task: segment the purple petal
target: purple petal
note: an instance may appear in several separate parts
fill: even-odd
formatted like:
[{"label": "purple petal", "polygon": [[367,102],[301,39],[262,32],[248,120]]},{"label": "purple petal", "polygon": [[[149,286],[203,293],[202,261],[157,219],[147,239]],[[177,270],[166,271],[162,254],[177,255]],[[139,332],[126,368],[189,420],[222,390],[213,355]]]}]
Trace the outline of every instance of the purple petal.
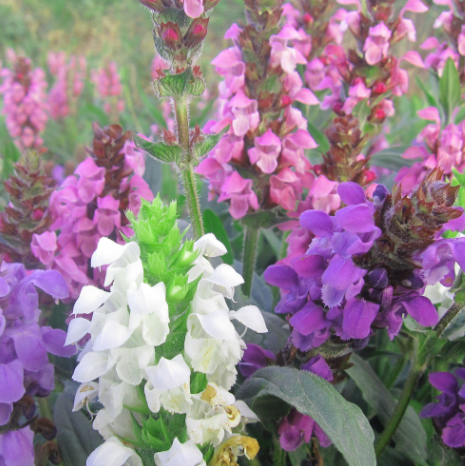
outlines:
[{"label": "purple petal", "polygon": [[343,331],[352,338],[357,339],[362,339],[367,337],[370,333],[371,325],[375,318],[379,309],[379,305],[377,304],[364,301],[357,299],[353,299],[352,301],[348,302],[344,309],[343,316]]},{"label": "purple petal", "polygon": [[12,403],[0,403],[0,426],[2,426],[8,423],[13,407]]},{"label": "purple petal", "polygon": [[30,277],[33,284],[41,289],[48,294],[55,298],[62,299],[68,298],[69,294],[67,285],[61,273],[55,270],[50,270],[46,271],[34,271]]},{"label": "purple petal", "polygon": [[337,306],[341,303],[343,299],[345,294],[345,290],[338,290],[330,285],[326,284],[322,288],[322,298],[325,305],[331,308]]},{"label": "purple petal", "polygon": [[442,434],[442,438],[445,444],[453,448],[463,447],[465,444],[465,415],[460,413],[449,420],[446,427],[444,429]]},{"label": "purple petal", "polygon": [[368,205],[354,205],[343,208],[337,211],[335,216],[337,221],[341,227],[348,231],[361,233],[373,231],[375,228],[372,210],[370,209]]},{"label": "purple petal", "polygon": [[271,285],[276,286],[280,288],[288,291],[294,288],[298,285],[297,275],[293,268],[289,266],[284,266],[274,265],[268,267],[265,271],[263,275],[265,281]]},{"label": "purple petal", "polygon": [[253,375],[256,371],[269,365],[269,361],[275,361],[276,359],[275,355],[271,352],[257,345],[249,343],[246,348],[244,352],[243,357],[238,366],[240,371],[243,376],[248,378]]},{"label": "purple petal", "polygon": [[331,237],[334,230],[333,223],[330,216],[326,213],[321,211],[315,210],[309,210],[302,213],[300,217],[300,223],[303,227],[312,232],[318,237]]},{"label": "purple petal", "polygon": [[75,345],[64,346],[66,338],[66,334],[63,330],[59,329],[53,329],[50,327],[42,327],[41,330],[45,347],[48,352],[54,355],[64,357],[69,357],[75,354],[77,350]]},{"label": "purple petal", "polygon": [[327,322],[324,311],[321,308],[310,301],[303,309],[295,314],[289,321],[292,326],[300,333],[305,336],[315,332],[324,328],[327,326]]},{"label": "purple petal", "polygon": [[347,205],[354,205],[363,204],[366,200],[365,192],[361,186],[353,182],[345,182],[338,185],[337,191],[340,197],[342,202],[343,202]]},{"label": "purple petal", "polygon": [[418,296],[407,300],[402,303],[406,310],[412,317],[415,320],[421,325],[426,327],[430,327],[436,325],[439,320],[438,312],[434,306],[428,298],[422,296]]},{"label": "purple petal", "polygon": [[33,442],[34,434],[28,425],[27,427],[17,430],[9,431],[4,434],[0,435],[0,447],[1,457],[3,458],[4,466],[30,466],[34,465],[34,453]]},{"label": "purple petal", "polygon": [[324,359],[321,355],[317,355],[309,360],[308,362],[301,366],[301,370],[306,370],[315,374],[323,378],[328,381],[333,381],[333,374],[331,369]]},{"label": "purple petal", "polygon": [[459,388],[458,383],[456,377],[452,374],[448,372],[433,372],[428,375],[429,380],[430,384],[438,390],[446,393],[455,395]]},{"label": "purple petal", "polygon": [[6,296],[10,291],[10,287],[4,279],[5,278],[0,277],[0,298]]},{"label": "purple petal", "polygon": [[327,284],[336,289],[340,290],[344,290],[351,284],[356,282],[366,274],[366,270],[361,269],[354,264],[351,258],[344,258],[337,254],[336,254],[331,261],[328,267],[322,277],[323,284]]},{"label": "purple petal", "polygon": [[24,375],[23,366],[19,360],[16,359],[7,364],[0,364],[0,403],[10,403],[18,401],[23,396],[25,392],[23,381],[24,381]]},{"label": "purple petal", "polygon": [[[34,332],[27,329],[15,329],[15,332],[11,336],[14,341],[15,349],[19,359],[23,365],[25,369],[36,372],[48,363],[47,353],[42,338]],[[35,330],[35,326],[30,326],[30,330]],[[37,331],[40,332],[40,331],[37,325]]]},{"label": "purple petal", "polygon": [[306,278],[317,278],[321,277],[326,267],[326,262],[322,256],[316,255],[302,255],[304,256],[296,257],[290,261],[292,266],[299,276]]}]

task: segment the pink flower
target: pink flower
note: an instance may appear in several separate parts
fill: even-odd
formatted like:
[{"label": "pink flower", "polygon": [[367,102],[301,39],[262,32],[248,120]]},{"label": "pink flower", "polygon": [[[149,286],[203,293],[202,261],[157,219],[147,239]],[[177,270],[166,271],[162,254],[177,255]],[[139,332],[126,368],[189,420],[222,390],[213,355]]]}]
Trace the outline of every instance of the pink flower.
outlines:
[{"label": "pink flower", "polygon": [[349,88],[349,96],[344,103],[343,110],[346,114],[351,114],[353,109],[357,103],[365,99],[369,98],[371,94],[371,90],[366,88],[365,83],[360,79],[358,79],[357,83]]},{"label": "pink flower", "polygon": [[255,146],[247,151],[251,163],[258,166],[262,171],[263,173],[270,174],[274,172],[278,165],[277,160],[281,151],[281,139],[273,133],[270,128],[260,137],[255,137]]},{"label": "pink flower", "polygon": [[369,35],[366,40],[364,45],[365,57],[366,60],[369,65],[376,65],[381,59],[386,57],[389,49],[389,40],[391,37],[391,32],[383,22],[380,22],[377,26],[369,28]]},{"label": "pink flower", "polygon": [[337,189],[338,183],[335,181],[330,181],[324,175],[320,175],[315,180],[309,193],[309,196],[312,200],[313,208],[316,210],[320,210],[329,213],[338,209],[341,203],[339,195],[337,193]]},{"label": "pink flower", "polygon": [[459,34],[457,38],[458,52],[461,54],[459,55],[465,56],[465,25],[462,25],[460,34]]},{"label": "pink flower", "polygon": [[227,175],[225,167],[227,166],[220,164],[215,158],[211,157],[207,157],[198,165],[195,172],[207,178],[209,182],[209,191],[208,200],[210,201],[214,199],[217,194],[218,196],[221,192],[221,188],[224,182]]},{"label": "pink flower", "polygon": [[300,40],[301,37],[297,31],[290,25],[285,25],[281,31],[277,35],[273,35],[270,37],[271,55],[271,66],[276,66],[280,65],[283,70],[287,73],[292,73],[295,69],[297,64],[306,64],[307,62],[305,58],[300,51],[294,48],[288,47],[288,42],[291,40]]},{"label": "pink flower", "polygon": [[38,258],[45,265],[49,265],[53,261],[56,249],[57,249],[57,238],[55,232],[46,231],[40,235],[34,234],[32,238],[31,249],[34,256]]},{"label": "pink flower", "polygon": [[80,198],[84,203],[88,203],[98,195],[100,195],[105,184],[105,169],[97,166],[91,158],[88,158],[76,168],[75,173],[79,175],[79,179],[77,185],[77,191]]},{"label": "pink flower", "polygon": [[295,209],[297,200],[301,197],[301,187],[299,177],[288,168],[284,168],[276,175],[271,176],[270,181],[271,186],[270,193],[271,200],[285,209],[291,211]]},{"label": "pink flower", "polygon": [[230,212],[232,217],[236,219],[242,218],[246,215],[250,208],[257,210],[259,207],[257,196],[252,189],[253,180],[242,178],[237,172],[233,172],[225,181],[222,187],[222,192],[217,202],[221,202],[225,200],[230,200]]},{"label": "pink flower", "polygon": [[204,11],[203,2],[202,0],[183,0],[183,5],[184,11],[186,15],[192,18],[196,18],[202,15]]},{"label": "pink flower", "polygon": [[92,225],[96,225],[101,236],[109,236],[115,228],[120,228],[121,224],[121,214],[119,210],[119,206],[120,202],[114,198],[111,194],[106,196],[97,198],[98,207],[94,213]]},{"label": "pink flower", "polygon": [[305,175],[311,167],[311,165],[305,154],[304,149],[313,149],[317,147],[317,145],[306,129],[300,129],[289,135],[283,140],[283,148],[281,165],[295,166],[296,172],[301,175]]},{"label": "pink flower", "polygon": [[293,73],[287,74],[285,80],[284,85],[287,92],[292,101],[297,101],[304,104],[309,105],[316,105],[320,103],[316,97],[309,89],[303,88],[303,83],[298,72],[294,71]]},{"label": "pink flower", "polygon": [[317,86],[321,83],[325,75],[325,67],[322,61],[316,57],[307,64],[305,75],[305,80],[309,87],[313,90],[317,90]]},{"label": "pink flower", "polygon": [[235,46],[221,52],[212,62],[215,67],[217,73],[226,79],[219,84],[220,97],[224,98],[228,98],[244,86],[245,64],[242,60],[239,48]]},{"label": "pink flower", "polygon": [[243,136],[251,129],[256,129],[259,122],[258,104],[256,100],[249,99],[242,90],[239,90],[235,96],[231,100],[228,105],[233,117],[232,126],[235,135],[239,136]]}]

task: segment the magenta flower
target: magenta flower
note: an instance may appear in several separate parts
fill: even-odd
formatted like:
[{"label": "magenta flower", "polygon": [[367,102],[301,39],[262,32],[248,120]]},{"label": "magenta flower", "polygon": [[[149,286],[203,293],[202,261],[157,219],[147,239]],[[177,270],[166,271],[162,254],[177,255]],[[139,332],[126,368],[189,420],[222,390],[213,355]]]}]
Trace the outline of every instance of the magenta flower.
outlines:
[{"label": "magenta flower", "polygon": [[256,100],[249,99],[242,90],[239,90],[235,96],[230,101],[227,108],[230,109],[232,121],[232,128],[236,136],[243,136],[250,130],[256,129],[258,125],[260,117],[258,111],[258,104]]},{"label": "magenta flower", "polygon": [[373,65],[377,64],[382,58],[386,58],[389,48],[389,40],[392,34],[385,24],[382,22],[377,25],[369,29],[369,35],[365,42],[363,50],[365,51],[365,58],[368,64]]},{"label": "magenta flower", "polygon": [[246,215],[250,208],[257,210],[259,207],[257,196],[252,189],[252,180],[248,180],[241,177],[238,172],[233,172],[225,181],[222,187],[222,191],[219,197],[218,202],[226,200],[230,200],[231,203],[230,208],[230,212],[233,218],[238,219]]},{"label": "magenta flower", "polygon": [[307,61],[300,51],[294,47],[292,48],[288,46],[288,41],[295,40],[299,41],[301,38],[300,34],[290,25],[286,25],[277,35],[271,35],[270,40],[271,49],[272,49],[270,62],[271,66],[281,66],[284,72],[289,73],[294,72],[297,64],[306,64]]},{"label": "magenta flower", "polygon": [[263,173],[270,174],[274,172],[278,165],[277,160],[281,151],[281,139],[273,133],[270,128],[261,136],[255,138],[255,143],[254,147],[248,150],[248,154],[250,162],[257,165],[261,169]]}]

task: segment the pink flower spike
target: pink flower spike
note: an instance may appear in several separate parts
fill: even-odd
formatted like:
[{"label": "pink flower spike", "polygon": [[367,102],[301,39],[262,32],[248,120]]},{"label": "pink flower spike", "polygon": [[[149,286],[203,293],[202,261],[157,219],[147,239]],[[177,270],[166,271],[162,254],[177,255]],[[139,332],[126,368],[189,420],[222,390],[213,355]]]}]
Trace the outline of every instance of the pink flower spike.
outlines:
[{"label": "pink flower spike", "polygon": [[237,172],[233,172],[231,176],[226,180],[222,187],[222,193],[219,198],[218,202],[229,199],[231,200],[230,208],[230,212],[233,218],[238,219],[244,217],[247,213],[250,207],[256,210],[259,208],[258,200],[256,195],[252,189],[253,180],[242,178]]},{"label": "pink flower spike", "polygon": [[419,67],[420,68],[424,68],[425,66],[423,61],[421,57],[418,52],[412,50],[407,52],[406,52],[402,58],[401,57],[400,61],[404,60],[415,66]]},{"label": "pink flower spike", "polygon": [[281,151],[281,139],[273,133],[270,128],[260,137],[255,137],[255,147],[248,150],[249,158],[252,164],[256,164],[261,169],[263,173],[270,174],[274,172],[278,165],[277,160]]},{"label": "pink flower spike", "polygon": [[183,3],[184,11],[186,15],[192,18],[196,18],[203,14],[204,11],[203,2],[202,0],[184,0]]}]

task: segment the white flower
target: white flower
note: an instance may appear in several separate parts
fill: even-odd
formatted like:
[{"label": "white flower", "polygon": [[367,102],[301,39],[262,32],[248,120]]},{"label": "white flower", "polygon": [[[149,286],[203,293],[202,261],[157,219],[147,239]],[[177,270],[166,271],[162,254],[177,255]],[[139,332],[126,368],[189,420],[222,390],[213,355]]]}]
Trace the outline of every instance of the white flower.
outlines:
[{"label": "white flower", "polygon": [[241,308],[237,311],[231,311],[229,315],[231,320],[237,320],[245,326],[258,333],[264,333],[268,332],[264,319],[260,311],[257,307],[252,305],[248,305]]},{"label": "white flower", "polygon": [[138,420],[141,425],[142,422],[136,412],[132,414],[128,409],[124,409],[118,417],[113,417],[109,416],[106,409],[101,409],[95,418],[93,424],[93,428],[99,432],[102,437],[106,440],[116,436],[129,440],[138,441],[134,433],[133,416]]},{"label": "white flower", "polygon": [[234,406],[239,410],[241,417],[241,421],[245,424],[258,422],[259,420],[258,416],[251,410],[245,402],[241,400],[237,400],[236,402],[235,400]]},{"label": "white flower", "polygon": [[193,441],[188,441],[182,445],[176,437],[169,451],[161,452],[154,455],[155,462],[157,466],[205,466],[202,453]]},{"label": "white flower", "polygon": [[199,257],[194,261],[193,266],[188,273],[189,278],[188,281],[189,283],[195,280],[203,273],[208,275],[214,272],[214,270],[209,260],[203,257],[217,257],[227,253],[227,249],[221,242],[217,240],[214,234],[208,233],[197,240],[194,244],[194,251],[199,251]]},{"label": "white flower", "polygon": [[171,412],[184,413],[188,412],[192,403],[190,396],[190,370],[188,366],[181,355],[177,355],[174,359],[168,360],[162,357],[157,365],[146,367],[145,370],[149,380],[145,386],[144,390],[149,408],[153,412],[158,412],[162,405],[165,409]]},{"label": "white flower", "polygon": [[199,283],[191,305],[192,312],[198,314],[209,314],[219,309],[229,310],[229,309],[223,294],[213,290],[213,284],[202,279]]},{"label": "white flower", "polygon": [[90,382],[105,374],[113,365],[106,353],[100,353],[89,351],[84,356],[75,370],[72,379],[78,382],[83,383]]},{"label": "white flower", "polygon": [[146,343],[153,346],[158,346],[165,342],[169,331],[169,312],[168,305],[166,301],[166,288],[163,282],[161,282],[152,287],[147,284],[142,283],[138,289],[128,291],[128,301],[130,309],[129,328],[134,329],[141,325],[142,327],[142,335]]},{"label": "white flower", "polygon": [[73,314],[88,314],[93,312],[101,306],[109,297],[111,293],[100,289],[94,286],[84,286],[81,291],[80,295],[77,300],[74,306],[73,310]]},{"label": "white flower", "polygon": [[143,466],[141,458],[137,455],[135,451],[128,447],[124,446],[122,442],[114,437],[108,440],[91,453],[86,462],[86,466]]},{"label": "white flower", "polygon": [[99,384],[95,382],[91,382],[87,383],[81,384],[76,393],[73,408],[73,412],[80,410],[81,408],[98,395]]},{"label": "white flower", "polygon": [[67,334],[65,342],[65,346],[76,343],[80,340],[89,332],[91,324],[90,320],[83,318],[76,318],[71,320],[68,326]]},{"label": "white flower", "polygon": [[212,274],[204,278],[205,280],[213,285],[213,290],[219,292],[229,299],[233,299],[234,295],[234,288],[244,283],[243,277],[239,274],[230,266],[226,264],[222,264],[216,268]]}]

